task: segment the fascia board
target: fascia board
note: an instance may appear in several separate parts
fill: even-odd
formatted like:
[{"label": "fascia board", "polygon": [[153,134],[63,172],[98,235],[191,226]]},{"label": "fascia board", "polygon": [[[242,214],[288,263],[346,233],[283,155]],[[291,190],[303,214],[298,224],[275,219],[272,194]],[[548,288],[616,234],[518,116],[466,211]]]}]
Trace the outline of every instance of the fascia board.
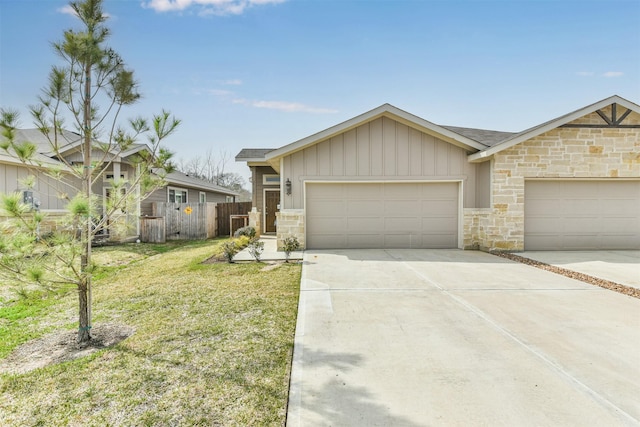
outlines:
[{"label": "fascia board", "polygon": [[270,163],[281,157],[292,154],[317,143],[349,130],[380,117],[385,116],[417,129],[438,137],[448,142],[461,147],[467,150],[484,150],[486,146],[476,141],[470,139],[388,104],[383,105],[346,121],[317,133],[284,146],[269,153],[265,156],[266,160]]},{"label": "fascia board", "polygon": [[468,156],[469,162],[480,162],[501,151],[507,149],[525,141],[561,126],[609,105],[615,103],[636,112],[640,113],[640,106],[637,105],[618,96],[613,96],[558,118],[526,130],[505,141],[486,150],[475,153]]}]

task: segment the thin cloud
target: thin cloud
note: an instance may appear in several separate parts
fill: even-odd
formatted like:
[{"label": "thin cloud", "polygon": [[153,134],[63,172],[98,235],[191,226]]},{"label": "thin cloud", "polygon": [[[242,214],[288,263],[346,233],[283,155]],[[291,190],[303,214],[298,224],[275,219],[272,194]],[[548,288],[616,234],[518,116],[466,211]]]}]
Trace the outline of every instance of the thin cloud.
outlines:
[{"label": "thin cloud", "polygon": [[227,85],[238,86],[243,84],[242,80],[238,79],[230,79],[228,80],[220,81],[220,84],[225,85]]},{"label": "thin cloud", "polygon": [[603,76],[608,78],[617,77],[624,75],[624,73],[619,71],[610,71],[603,73]]},{"label": "thin cloud", "polygon": [[206,91],[208,92],[208,93],[215,96],[221,96],[219,97],[229,96],[233,95],[233,92],[231,91],[215,89],[210,89]]},{"label": "thin cloud", "polygon": [[240,15],[248,8],[254,6],[283,3],[288,0],[150,0],[142,3],[143,7],[149,8],[159,12],[185,11],[193,7],[199,8],[198,14],[202,16],[211,15]]},{"label": "thin cloud", "polygon": [[592,76],[596,73],[589,71],[580,71],[576,73],[579,76]]},{"label": "thin cloud", "polygon": [[288,112],[300,112],[318,114],[333,114],[338,112],[338,110],[319,107],[315,107],[295,102],[275,101],[253,100],[249,100],[240,98],[232,101],[235,104],[250,106],[256,108],[260,108]]},{"label": "thin cloud", "polygon": [[[69,5],[66,5],[62,7],[55,10],[59,13],[66,14],[74,17],[78,17],[78,16],[74,9]],[[103,12],[103,15],[108,18],[113,18],[113,17],[110,13]]]}]

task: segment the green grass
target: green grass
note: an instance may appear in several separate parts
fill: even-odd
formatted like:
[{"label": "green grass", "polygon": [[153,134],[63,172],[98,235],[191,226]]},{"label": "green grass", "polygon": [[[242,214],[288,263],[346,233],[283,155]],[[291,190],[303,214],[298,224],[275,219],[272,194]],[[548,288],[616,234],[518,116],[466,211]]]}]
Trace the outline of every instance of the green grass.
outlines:
[{"label": "green grass", "polygon": [[[301,266],[288,263],[269,271],[261,271],[263,264],[201,264],[213,251],[218,242],[197,242],[186,245],[146,246],[100,248],[95,251],[113,262],[104,267],[94,287],[94,324],[115,323],[133,326],[137,332],[119,344],[81,359],[36,370],[24,375],[0,375],[0,418],[7,425],[284,425],[288,389],[288,372],[291,361]],[[36,303],[37,309],[20,306],[20,301],[3,308],[0,353],[2,358],[19,343],[45,332],[67,327],[75,321],[76,295],[73,291],[61,299],[49,299]],[[10,343],[4,340],[13,333],[18,336]]]}]

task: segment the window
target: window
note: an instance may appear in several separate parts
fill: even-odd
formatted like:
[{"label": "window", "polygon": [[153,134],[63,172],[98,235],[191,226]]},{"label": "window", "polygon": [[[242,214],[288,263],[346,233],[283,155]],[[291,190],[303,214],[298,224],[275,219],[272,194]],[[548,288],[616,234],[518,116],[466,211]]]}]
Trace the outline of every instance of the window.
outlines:
[{"label": "window", "polygon": [[[109,172],[105,172],[103,175],[103,181],[107,182],[108,181],[113,181],[115,176],[113,172],[113,171]],[[120,179],[122,180],[126,180],[128,179],[128,175],[126,171],[120,173]]]},{"label": "window", "polygon": [[226,196],[226,202],[234,202],[234,196]]},{"label": "window", "polygon": [[188,191],[185,189],[170,187],[168,189],[168,202],[173,203],[186,203],[188,202],[187,197]]},{"label": "window", "polygon": [[280,183],[280,177],[279,175],[271,174],[267,174],[263,175],[263,185],[279,185]]},{"label": "window", "polygon": [[206,203],[206,193],[204,192],[199,192],[199,202],[202,203]]}]

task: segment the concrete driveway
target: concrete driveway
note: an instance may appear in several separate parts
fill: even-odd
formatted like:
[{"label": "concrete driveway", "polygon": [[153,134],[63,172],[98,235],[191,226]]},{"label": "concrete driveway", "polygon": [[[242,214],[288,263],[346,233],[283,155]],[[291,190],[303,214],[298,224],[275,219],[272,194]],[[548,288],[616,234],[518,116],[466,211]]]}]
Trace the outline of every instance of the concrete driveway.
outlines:
[{"label": "concrete driveway", "polygon": [[556,266],[615,282],[624,285],[640,289],[640,250],[624,250],[617,251],[609,250],[607,251],[533,251],[517,253],[517,255]]},{"label": "concrete driveway", "polygon": [[287,424],[291,426],[562,425],[640,425],[640,300],[481,252],[452,250],[343,250],[305,252]]}]

